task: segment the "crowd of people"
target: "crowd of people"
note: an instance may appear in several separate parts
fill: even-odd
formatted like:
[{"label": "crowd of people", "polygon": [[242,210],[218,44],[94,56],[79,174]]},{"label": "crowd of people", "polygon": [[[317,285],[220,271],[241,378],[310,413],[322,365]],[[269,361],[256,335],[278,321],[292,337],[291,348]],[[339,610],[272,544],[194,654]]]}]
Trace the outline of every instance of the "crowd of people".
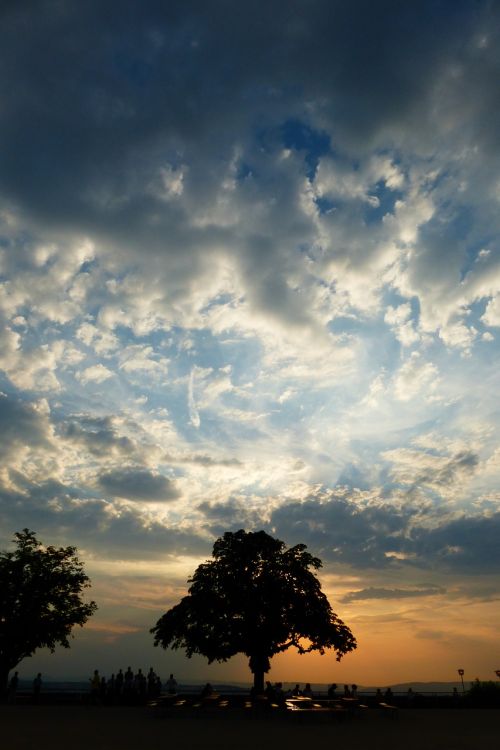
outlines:
[{"label": "crowd of people", "polygon": [[[178,684],[172,673],[164,683],[152,667],[145,674],[140,667],[135,674],[129,665],[125,672],[121,669],[107,678],[96,669],[89,680],[89,692],[83,694],[83,701],[95,705],[142,705],[168,695],[175,697],[178,693]],[[288,699],[324,700],[324,691],[313,693],[310,683],[305,683],[303,687],[298,683],[285,689],[281,682],[272,683],[268,681],[263,694],[252,687],[251,693],[252,699],[259,702],[265,697],[266,703],[275,704],[285,709]],[[374,697],[371,691],[363,691],[361,699],[371,707],[378,704],[387,709],[396,706],[409,708],[420,705],[424,698],[409,687],[405,697],[400,693],[395,697],[389,686],[383,690],[378,687]],[[360,698],[357,684],[339,686],[333,683],[328,686],[327,695],[330,702],[340,703],[345,701],[345,705],[355,705]],[[39,671],[32,681],[30,690],[26,680],[23,680],[20,699],[23,703],[27,701],[33,704],[46,703],[48,697],[44,695],[42,675]],[[8,705],[17,703],[19,684],[19,674],[16,670],[10,677],[5,695]],[[219,698],[219,692],[209,683],[205,683],[199,695],[202,700]],[[458,693],[454,686],[450,701],[446,696],[440,699],[457,708],[465,702],[465,694]],[[53,697],[53,692],[49,689],[48,695]]]},{"label": "crowd of people", "polygon": [[[19,674],[16,670],[9,680],[7,691],[7,702],[10,704],[16,704],[17,693],[19,684]],[[39,671],[35,677],[32,684],[33,700],[34,703],[38,703],[42,686],[42,675]]]},{"label": "crowd of people", "polygon": [[[108,678],[99,674],[99,670],[95,669],[90,681],[90,692],[91,702],[95,704],[116,703],[130,704],[135,703],[142,703],[160,696],[163,688],[161,679],[151,667],[146,675],[140,667],[135,674],[129,666],[125,672],[120,668],[118,672],[113,674]],[[177,682],[171,673],[165,684],[166,691],[170,694],[175,694],[177,690]]]},{"label": "crowd of people", "polygon": [[337,684],[333,683],[329,686],[327,693],[329,699],[335,699],[339,697],[348,698],[358,698],[358,686],[355,684],[350,685],[345,684],[343,688],[343,693],[341,696],[337,696]]},{"label": "crowd of people", "polygon": [[284,690],[282,682],[275,682],[274,684],[267,680],[264,694],[269,701],[276,704],[281,705],[285,703],[287,699],[301,697],[312,698],[313,694],[310,683],[306,683],[303,689],[301,689],[299,684],[296,684],[295,687]]},{"label": "crowd of people", "polygon": [[[294,688],[290,688],[285,691],[281,682],[272,683],[268,681],[264,693],[268,699],[279,704],[291,698],[296,698],[303,697],[311,699],[315,697],[311,687],[310,683],[305,683],[304,689],[297,683]],[[358,699],[358,687],[355,683],[351,685],[345,684],[342,690],[338,692],[338,684],[332,683],[329,687],[327,692],[328,698],[332,700],[345,698]],[[389,687],[382,693],[381,689],[377,689],[375,698],[377,702],[390,701],[394,698],[391,688]],[[408,694],[409,699],[414,695],[411,687]]]},{"label": "crowd of people", "polygon": [[[90,679],[90,701],[94,704],[138,704],[157,698],[163,693],[174,695],[178,693],[178,684],[172,672],[164,684],[151,666],[146,675],[140,667],[135,674],[129,666],[125,672],[121,669],[107,678],[96,669]],[[285,691],[281,682],[272,683],[268,680],[264,693],[268,701],[282,706],[289,698],[315,698],[310,683],[306,683],[302,689],[299,683]],[[358,699],[358,686],[345,684],[339,693],[337,684],[333,683],[328,688],[327,695],[330,700],[345,698]],[[15,703],[19,680],[17,670],[9,680],[7,692],[7,703]],[[392,703],[394,698],[392,690],[389,686],[383,693],[379,687],[376,691],[375,698],[376,703]],[[32,687],[33,702],[38,704],[42,688],[42,675],[39,671],[33,680]],[[206,683],[201,692],[201,698],[211,697],[217,693],[210,683]],[[408,706],[412,706],[416,695],[409,687],[406,702]],[[453,688],[453,697],[457,703],[459,696],[456,688]]]}]

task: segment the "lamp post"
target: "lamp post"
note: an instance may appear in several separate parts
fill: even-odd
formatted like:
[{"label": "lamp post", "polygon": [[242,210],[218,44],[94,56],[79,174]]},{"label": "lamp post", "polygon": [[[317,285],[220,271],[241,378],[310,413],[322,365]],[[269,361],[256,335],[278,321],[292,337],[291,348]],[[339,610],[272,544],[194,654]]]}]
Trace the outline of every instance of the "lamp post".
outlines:
[{"label": "lamp post", "polygon": [[463,675],[464,677],[464,669],[457,669],[459,675],[460,675],[462,686],[463,693],[465,693],[464,682]]}]

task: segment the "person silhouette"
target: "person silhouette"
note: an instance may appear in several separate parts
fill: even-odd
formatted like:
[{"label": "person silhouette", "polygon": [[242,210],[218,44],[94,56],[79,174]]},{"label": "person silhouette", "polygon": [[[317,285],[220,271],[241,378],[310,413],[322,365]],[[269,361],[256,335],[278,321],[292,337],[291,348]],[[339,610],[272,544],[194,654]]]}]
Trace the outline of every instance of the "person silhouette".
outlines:
[{"label": "person silhouette", "polygon": [[132,698],[134,683],[134,676],[130,666],[129,665],[124,675],[123,692],[124,698],[124,702],[128,703],[131,702]]},{"label": "person silhouette", "polygon": [[166,682],[166,683],[167,692],[172,695],[177,693],[177,682],[174,677],[173,673],[170,673],[169,679]]},{"label": "person silhouette", "polygon": [[124,681],[124,676],[122,668],[120,668],[116,676],[115,681],[115,696],[117,701],[120,702],[122,697]]},{"label": "person silhouette", "polygon": [[36,676],[33,681],[33,702],[38,704],[40,696],[42,684],[42,677],[40,671]]},{"label": "person silhouette", "polygon": [[146,695],[147,691],[147,681],[146,677],[143,673],[140,667],[134,679],[134,687],[135,693],[137,697],[141,702],[145,700]]},{"label": "person silhouette", "polygon": [[264,692],[265,695],[269,701],[273,701],[276,700],[276,693],[275,689],[270,681],[266,681],[266,686]]},{"label": "person silhouette", "polygon": [[311,698],[313,697],[313,695],[310,683],[306,683],[303,691],[302,694],[304,697]]},{"label": "person silhouette", "polygon": [[106,677],[102,676],[100,683],[99,691],[100,701],[103,703],[107,702],[106,701],[108,687]]},{"label": "person silhouette", "polygon": [[8,703],[12,704],[16,703],[17,692],[19,679],[17,670],[9,681],[8,692],[7,697]]},{"label": "person silhouette", "polygon": [[280,681],[275,683],[274,687],[275,699],[279,706],[284,706],[285,702],[285,695],[282,682],[281,683]]},{"label": "person silhouette", "polygon": [[147,676],[147,690],[148,698],[152,698],[155,694],[156,678],[156,674],[151,666]]},{"label": "person silhouette", "polygon": [[206,683],[204,687],[201,692],[201,697],[203,698],[207,698],[213,695],[214,693],[213,687],[210,683]]},{"label": "person silhouette", "polygon": [[101,687],[101,680],[98,669],[95,669],[93,675],[90,679],[90,683],[91,701],[94,705],[99,703],[99,699]]}]

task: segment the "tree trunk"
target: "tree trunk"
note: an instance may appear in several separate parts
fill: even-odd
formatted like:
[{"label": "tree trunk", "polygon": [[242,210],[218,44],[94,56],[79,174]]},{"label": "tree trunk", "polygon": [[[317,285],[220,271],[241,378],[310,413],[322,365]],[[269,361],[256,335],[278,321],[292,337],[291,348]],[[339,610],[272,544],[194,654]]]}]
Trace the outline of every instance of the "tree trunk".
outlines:
[{"label": "tree trunk", "polygon": [[264,693],[264,671],[254,671],[254,692],[257,696]]},{"label": "tree trunk", "polygon": [[253,654],[249,660],[249,666],[254,676],[254,690],[255,694],[262,694],[264,691],[264,674],[268,672],[270,668],[270,663],[267,656],[260,654]]}]

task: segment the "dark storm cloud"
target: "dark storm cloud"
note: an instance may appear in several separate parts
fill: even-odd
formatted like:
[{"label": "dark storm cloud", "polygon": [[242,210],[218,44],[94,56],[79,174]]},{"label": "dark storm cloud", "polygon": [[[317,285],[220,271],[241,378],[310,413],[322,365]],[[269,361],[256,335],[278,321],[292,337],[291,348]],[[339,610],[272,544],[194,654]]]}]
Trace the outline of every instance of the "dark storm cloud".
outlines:
[{"label": "dark storm cloud", "polygon": [[105,529],[106,511],[103,503],[95,499],[80,501],[78,489],[63,484],[54,479],[36,483],[21,473],[10,471],[10,477],[15,483],[15,487],[6,487],[0,481],[0,543],[2,547],[11,540],[15,532],[27,527],[40,534],[41,540],[46,543],[79,545],[84,540],[94,541],[98,544],[98,535]]},{"label": "dark storm cloud", "polygon": [[206,521],[206,526],[207,530],[214,538],[222,536],[227,531],[236,531],[242,528],[249,530],[257,530],[261,528],[265,525],[262,520],[262,515],[258,508],[247,508],[244,501],[230,497],[228,500],[222,503],[217,502],[213,503],[203,502],[198,505],[197,509],[203,516]]},{"label": "dark storm cloud", "polygon": [[410,589],[371,587],[370,588],[350,592],[343,597],[340,601],[344,603],[348,603],[354,601],[374,599],[398,599],[437,595],[445,593],[447,590],[439,586],[428,586],[420,588]]},{"label": "dark storm cloud", "polygon": [[173,481],[162,475],[156,474],[146,469],[130,468],[116,469],[109,472],[103,472],[98,479],[99,485],[105,492],[117,497],[126,498],[132,500],[157,501],[169,501],[179,499],[180,493]]},{"label": "dark storm cloud", "polygon": [[468,515],[437,526],[432,529],[416,529],[413,536],[412,545],[418,559],[431,565],[438,562],[443,569],[456,569],[462,572],[479,573],[497,573],[500,569],[500,512],[489,515],[481,516]]},{"label": "dark storm cloud", "polygon": [[494,581],[491,577],[486,584],[486,580],[483,576],[481,580],[470,584],[468,584],[464,581],[454,590],[453,595],[457,598],[475,599],[484,602],[500,601],[500,584]]},{"label": "dark storm cloud", "polygon": [[278,537],[290,544],[304,543],[325,562],[347,564],[355,568],[380,568],[403,565],[425,569],[431,569],[438,566],[441,571],[459,572],[463,574],[498,573],[500,566],[500,513],[485,515],[466,514],[451,520],[431,506],[419,507],[408,501],[404,504],[385,501],[362,507],[357,502],[333,496],[329,501],[318,502],[313,499],[300,503],[290,502],[273,512],[269,525]]},{"label": "dark storm cloud", "polygon": [[[170,528],[161,523],[156,521],[145,523],[143,519],[131,509],[127,509],[108,521],[104,519],[105,514],[101,513],[102,523],[93,534],[89,533],[84,537],[86,545],[97,553],[105,557],[136,560],[183,555],[203,556],[208,554],[211,548],[211,542],[192,530],[181,530],[177,528]],[[91,508],[87,513],[91,516]],[[79,528],[75,523],[74,528]]]},{"label": "dark storm cloud", "polygon": [[119,434],[113,423],[113,418],[108,416],[95,418],[83,417],[74,417],[61,426],[61,433],[66,438],[82,445],[92,454],[99,455],[114,453],[131,454],[134,449],[134,443],[127,437]]},{"label": "dark storm cloud", "polygon": [[[189,150],[205,164],[209,156],[216,163],[230,155],[237,127],[242,138],[248,124],[257,128],[268,122],[280,127],[288,117],[306,116],[303,102],[308,102],[310,116],[335,127],[336,136],[365,141],[386,128],[426,121],[425,108],[442,71],[469,51],[463,34],[486,22],[475,4],[456,2],[405,4],[397,2],[309,2],[237,4],[229,2],[114,2],[58,3],[47,1],[6,5],[1,16],[2,97],[0,182],[5,197],[48,222],[105,232],[111,229],[118,240],[140,227],[145,234],[159,205],[144,188],[160,160]],[[488,62],[473,61],[464,82],[470,109],[484,111],[487,95],[474,86]],[[177,210],[162,204],[163,225],[169,225],[173,238],[181,217]],[[482,89],[496,91],[496,77],[482,76]],[[199,189],[206,192],[211,170],[205,169]]]},{"label": "dark storm cloud", "polygon": [[128,560],[143,560],[180,555],[204,556],[209,553],[212,544],[194,531],[170,528],[157,521],[145,521],[135,509],[130,507],[116,509],[111,503],[97,498],[81,499],[76,490],[50,481],[31,487],[31,493],[17,491],[0,489],[0,544],[6,545],[14,533],[27,525],[36,531],[42,541],[55,544],[72,544],[87,549],[100,558]]},{"label": "dark storm cloud", "polygon": [[327,502],[319,502],[315,497],[301,503],[287,503],[273,512],[269,525],[276,529],[276,534],[289,544],[306,543],[314,553],[319,555],[321,559],[345,563],[356,566],[379,567],[392,563],[386,554],[390,552],[400,552],[404,545],[402,535],[415,511],[415,507],[399,508],[388,503],[361,509],[356,503],[343,498],[333,497]]},{"label": "dark storm cloud", "polygon": [[4,394],[0,394],[0,456],[4,457],[8,455],[15,457],[16,450],[21,446],[29,445],[40,448],[46,447],[50,444],[49,436],[49,422],[46,414],[38,409],[32,404],[17,400]]}]

